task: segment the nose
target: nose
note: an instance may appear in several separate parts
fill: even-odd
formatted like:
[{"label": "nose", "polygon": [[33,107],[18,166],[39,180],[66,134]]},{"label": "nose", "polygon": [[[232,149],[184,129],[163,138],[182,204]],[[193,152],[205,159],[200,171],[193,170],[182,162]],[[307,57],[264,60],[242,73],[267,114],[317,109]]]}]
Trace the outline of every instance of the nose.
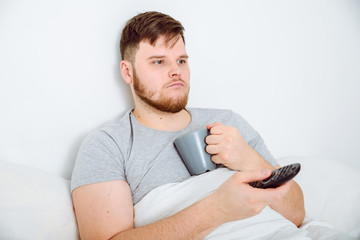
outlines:
[{"label": "nose", "polygon": [[180,77],[181,73],[181,68],[177,62],[173,63],[170,66],[169,73],[169,77],[172,78],[176,77]]}]

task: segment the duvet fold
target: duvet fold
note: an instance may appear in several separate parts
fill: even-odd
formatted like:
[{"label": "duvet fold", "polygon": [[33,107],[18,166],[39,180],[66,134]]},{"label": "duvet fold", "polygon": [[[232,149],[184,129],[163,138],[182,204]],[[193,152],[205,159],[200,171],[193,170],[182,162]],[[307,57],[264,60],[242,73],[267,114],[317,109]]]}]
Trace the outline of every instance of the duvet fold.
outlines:
[{"label": "duvet fold", "polygon": [[[220,226],[204,238],[210,240],[253,239],[274,239],[278,240],[285,239],[289,240],[306,239],[352,239],[347,235],[337,230],[326,223],[313,220],[308,216],[301,227],[297,228],[294,224],[272,209],[267,206],[258,215],[245,219],[227,223]],[[171,216],[188,207],[212,193],[224,182],[236,172],[226,168],[218,168],[218,169],[196,176],[194,176],[182,182],[163,185],[153,190],[134,206],[135,216],[135,227],[143,226]]]}]

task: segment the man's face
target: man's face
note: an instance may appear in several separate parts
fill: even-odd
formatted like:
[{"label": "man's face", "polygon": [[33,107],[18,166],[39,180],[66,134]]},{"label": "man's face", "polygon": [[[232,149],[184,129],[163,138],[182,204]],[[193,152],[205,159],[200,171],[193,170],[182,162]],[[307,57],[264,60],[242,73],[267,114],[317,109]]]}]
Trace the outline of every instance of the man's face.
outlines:
[{"label": "man's face", "polygon": [[174,39],[167,43],[165,43],[165,37],[160,37],[153,47],[149,42],[145,41],[140,42],[139,47],[136,53],[135,58],[133,72],[133,84],[134,92],[141,101],[158,110],[164,112],[170,112],[175,113],[180,111],[186,107],[189,90],[190,72],[188,64],[188,58],[182,38]]}]

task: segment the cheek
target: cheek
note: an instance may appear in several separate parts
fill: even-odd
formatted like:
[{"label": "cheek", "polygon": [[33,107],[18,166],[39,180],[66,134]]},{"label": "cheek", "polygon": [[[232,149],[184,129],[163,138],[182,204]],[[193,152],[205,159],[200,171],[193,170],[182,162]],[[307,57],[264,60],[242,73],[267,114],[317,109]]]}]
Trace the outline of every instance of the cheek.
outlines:
[{"label": "cheek", "polygon": [[141,77],[143,85],[146,86],[146,89],[152,92],[156,92],[163,87],[164,83],[162,80],[162,76],[158,74],[155,72],[151,72],[147,75],[142,78]]},{"label": "cheek", "polygon": [[188,83],[190,82],[190,70],[188,69],[184,71],[183,74],[183,80]]},{"label": "cheek", "polygon": [[156,79],[156,74],[153,74],[155,73],[146,69],[140,69],[136,71],[136,75],[139,80],[142,84],[147,86],[148,87],[152,87],[154,82],[154,79]]}]

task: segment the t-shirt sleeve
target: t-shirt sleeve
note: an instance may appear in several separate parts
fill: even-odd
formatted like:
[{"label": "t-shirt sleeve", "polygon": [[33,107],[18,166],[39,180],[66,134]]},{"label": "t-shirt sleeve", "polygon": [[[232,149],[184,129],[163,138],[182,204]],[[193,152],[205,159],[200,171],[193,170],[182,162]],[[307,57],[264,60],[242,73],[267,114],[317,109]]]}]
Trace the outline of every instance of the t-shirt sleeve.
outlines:
[{"label": "t-shirt sleeve", "polygon": [[233,112],[235,121],[234,126],[236,126],[239,130],[242,135],[249,145],[263,157],[270,165],[274,166],[278,165],[277,161],[276,160],[267,147],[263,139],[257,131],[243,118],[239,115]]},{"label": "t-shirt sleeve", "polygon": [[85,138],[80,147],[75,164],[71,181],[71,191],[78,187],[89,184],[115,180],[125,180],[124,162],[124,158],[120,150],[118,145],[110,135],[104,131],[98,130],[91,133]]}]

